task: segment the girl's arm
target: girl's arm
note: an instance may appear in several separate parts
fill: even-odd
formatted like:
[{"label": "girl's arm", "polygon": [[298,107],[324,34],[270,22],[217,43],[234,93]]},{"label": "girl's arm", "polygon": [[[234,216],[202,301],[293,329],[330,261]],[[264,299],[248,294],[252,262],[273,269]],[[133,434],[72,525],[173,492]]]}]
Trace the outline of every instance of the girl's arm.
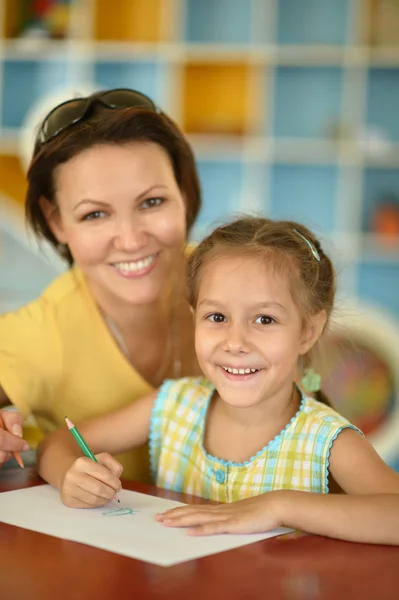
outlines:
[{"label": "girl's arm", "polygon": [[[87,491],[87,482],[90,493],[95,496],[100,497],[106,490],[105,486],[114,490],[120,487],[119,477],[121,470],[119,463],[107,454],[117,454],[141,445],[148,440],[153,403],[159,391],[155,391],[147,396],[119,410],[76,425],[93,454],[108,453],[96,456],[101,464],[97,464],[92,460],[82,457],[82,453],[77,443],[68,429],[58,430],[46,437],[40,444],[38,448],[37,463],[38,472],[41,477],[61,491],[62,495],[67,493],[68,505],[78,505],[71,500],[77,488],[82,487]],[[98,502],[84,494],[85,504],[90,505]],[[102,486],[89,481],[88,477],[101,482]],[[109,494],[113,491],[108,489]],[[66,486],[69,491],[64,490]]]},{"label": "girl's arm", "polygon": [[321,495],[287,491],[281,494],[281,508],[283,525],[310,532],[351,541],[375,543],[399,544],[399,475],[386,465],[366,439],[353,430],[344,429],[333,443],[330,455],[330,474],[347,495]]},{"label": "girl's arm", "polygon": [[344,429],[334,441],[330,455],[330,474],[346,494],[319,494],[287,490],[274,491],[234,503],[214,506],[197,505],[175,508],[156,517],[167,526],[190,527],[191,533],[198,535],[207,535],[219,533],[250,533],[261,532],[282,526],[350,541],[399,545],[399,475],[386,465],[365,438],[353,430]]}]

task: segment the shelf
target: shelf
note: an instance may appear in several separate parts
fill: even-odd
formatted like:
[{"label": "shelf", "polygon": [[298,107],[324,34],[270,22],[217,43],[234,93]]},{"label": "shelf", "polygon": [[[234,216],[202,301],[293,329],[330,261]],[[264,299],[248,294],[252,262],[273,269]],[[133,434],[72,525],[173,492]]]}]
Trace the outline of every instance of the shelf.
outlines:
[{"label": "shelf", "polygon": [[278,138],[317,138],[324,139],[329,137],[329,130],[335,125],[339,123],[342,117],[342,70],[334,67],[279,67],[276,71],[273,103],[274,107],[273,135]]},{"label": "shelf", "polygon": [[186,9],[185,32],[184,38],[189,42],[195,42],[225,44],[249,44],[251,35],[251,23],[253,7],[255,0],[218,0],[216,3],[215,0],[186,0]]},{"label": "shelf", "polygon": [[358,286],[357,291],[358,295],[367,301],[374,303],[377,306],[384,306],[384,312],[387,308],[397,319],[399,315],[398,289],[399,273],[399,262],[395,264],[388,264],[383,260],[379,261],[361,261],[358,268]]},{"label": "shelf", "polygon": [[336,142],[317,139],[289,138],[271,138],[271,157],[275,162],[284,163],[295,163],[303,164],[314,163],[331,164],[337,162],[340,156],[340,145]]},{"label": "shelf", "polygon": [[337,191],[337,169],[333,166],[310,166],[290,164],[272,166],[270,174],[270,209],[272,218],[294,220],[301,222],[317,232],[331,232],[336,229],[335,208],[335,199]]},{"label": "shelf", "polygon": [[94,81],[97,87],[106,89],[111,88],[124,87],[136,89],[144,93],[153,99],[155,103],[162,107],[164,104],[164,95],[165,85],[162,85],[163,79],[163,68],[162,64],[158,62],[139,61],[125,61],[121,62],[113,61],[103,61],[97,60],[94,62],[93,75]]},{"label": "shelf", "polygon": [[33,103],[41,96],[56,88],[67,84],[68,80],[69,66],[68,61],[60,61],[55,59],[45,62],[24,60],[16,61],[5,61],[3,64],[3,92],[1,112],[0,126],[8,128],[21,126],[26,115]]},{"label": "shelf", "polygon": [[17,202],[24,203],[26,192],[26,186],[25,175],[23,171],[22,166],[18,157],[14,155],[0,154],[0,194],[4,195],[17,201]]},{"label": "shelf", "polygon": [[278,5],[277,38],[279,44],[285,45],[290,44],[320,44],[343,45],[348,42],[348,14],[350,7],[350,0],[305,0],[279,0]]},{"label": "shelf", "polygon": [[46,7],[41,3],[23,0],[2,0],[3,8],[3,26],[2,37],[10,39],[19,37],[42,38],[48,36],[57,39],[68,36],[71,20],[71,14],[74,9],[73,5],[66,2],[61,2],[50,4]]},{"label": "shelf", "polygon": [[198,163],[199,174],[201,182],[203,195],[203,206],[194,230],[194,238],[200,239],[206,232],[210,232],[213,227],[221,224],[228,219],[231,219],[231,213],[235,211],[242,211],[241,196],[242,192],[243,172],[242,164],[238,161],[220,161],[216,162],[203,160]]},{"label": "shelf", "polygon": [[398,202],[399,207],[399,169],[369,168],[364,171],[363,178],[363,199],[362,220],[361,222],[362,230],[366,232],[370,231],[371,226],[375,209],[379,203],[392,200]]},{"label": "shelf", "polygon": [[255,70],[244,63],[188,63],[184,66],[183,83],[183,119],[184,129],[189,133],[233,135],[243,135],[260,129],[259,118],[254,95],[251,94],[252,86],[251,78],[257,74]]},{"label": "shelf", "polygon": [[113,0],[113,5],[110,11],[110,0],[94,0],[94,29],[93,36],[95,40],[111,41],[115,40],[124,41],[156,42],[163,40],[168,37],[166,32],[163,29],[162,12],[168,0]]},{"label": "shelf", "polygon": [[387,140],[395,142],[399,142],[399,121],[398,117],[399,95],[399,68],[386,69],[382,68],[371,68],[368,73],[368,85],[367,124],[370,127],[378,127]]},{"label": "shelf", "polygon": [[[399,18],[398,0],[113,0],[80,0],[72,3],[67,35],[64,39],[18,37],[22,25],[17,12],[26,0],[0,0],[2,37],[0,33],[0,188],[21,203],[25,190],[24,175],[19,163],[21,125],[43,97],[64,87],[83,92],[93,88],[132,87],[143,91],[183,127],[198,160],[205,205],[193,234],[199,239],[215,224],[246,210],[276,217],[301,220],[321,235],[337,262],[343,294],[370,293],[363,285],[364,274],[399,264],[399,245],[368,231],[379,198],[399,195]],[[391,279],[382,273],[381,285]],[[391,306],[382,293],[381,302]]]},{"label": "shelf", "polygon": [[363,18],[362,27],[362,34],[366,44],[372,46],[399,46],[399,6],[397,0],[363,0],[364,9],[360,12]]},{"label": "shelf", "polygon": [[19,140],[20,132],[19,128],[0,128],[0,155],[17,155],[19,150]]},{"label": "shelf", "polygon": [[[360,253],[363,258],[369,262],[391,262],[399,265],[399,234],[396,238],[375,234],[362,234],[360,242]],[[397,293],[397,299],[399,296]]]}]

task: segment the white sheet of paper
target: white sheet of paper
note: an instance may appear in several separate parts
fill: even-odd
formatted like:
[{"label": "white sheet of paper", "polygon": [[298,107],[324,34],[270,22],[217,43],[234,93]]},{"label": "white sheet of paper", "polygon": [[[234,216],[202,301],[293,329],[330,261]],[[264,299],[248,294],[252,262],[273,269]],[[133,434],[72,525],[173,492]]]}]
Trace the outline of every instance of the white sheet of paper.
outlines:
[{"label": "white sheet of paper", "polygon": [[102,508],[88,509],[72,509],[64,506],[60,500],[58,491],[47,484],[31,488],[0,493],[0,522],[6,523],[56,537],[85,544],[162,566],[168,566],[235,548],[291,531],[283,528],[260,534],[242,535],[223,535],[203,537],[189,537],[184,529],[174,529],[165,527],[154,519],[155,514],[183,504],[178,502],[125,490],[120,493],[120,504],[113,502]]}]

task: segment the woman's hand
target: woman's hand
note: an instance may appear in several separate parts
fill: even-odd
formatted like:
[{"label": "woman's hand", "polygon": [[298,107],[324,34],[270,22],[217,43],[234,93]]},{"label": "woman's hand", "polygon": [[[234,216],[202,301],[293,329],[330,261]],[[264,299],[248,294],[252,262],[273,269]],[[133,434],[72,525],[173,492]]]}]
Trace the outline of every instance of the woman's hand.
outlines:
[{"label": "woman's hand", "polygon": [[110,502],[121,489],[121,483],[119,479],[123,469],[122,465],[110,455],[106,453],[96,455],[97,463],[90,459],[85,457],[81,457],[77,459],[66,473],[61,488],[61,500],[67,506],[73,508],[89,508],[102,506]]},{"label": "woman's hand", "polygon": [[0,411],[0,467],[11,458],[13,452],[29,451],[29,445],[26,441],[22,439],[22,430],[23,418],[20,412],[14,411]]},{"label": "woman's hand", "polygon": [[264,532],[282,526],[281,509],[281,501],[283,492],[273,491],[251,498],[227,504],[209,505],[190,505],[169,510],[156,516],[156,520],[169,527],[188,527],[189,535],[209,535],[227,533],[243,534]]}]

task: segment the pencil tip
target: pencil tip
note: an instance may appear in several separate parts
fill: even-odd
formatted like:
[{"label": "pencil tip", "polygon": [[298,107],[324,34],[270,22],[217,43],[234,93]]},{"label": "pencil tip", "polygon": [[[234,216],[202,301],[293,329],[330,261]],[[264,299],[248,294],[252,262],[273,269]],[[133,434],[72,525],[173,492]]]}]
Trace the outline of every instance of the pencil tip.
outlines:
[{"label": "pencil tip", "polygon": [[74,424],[71,422],[69,418],[65,417],[65,420],[68,427],[70,429],[74,428]]}]

